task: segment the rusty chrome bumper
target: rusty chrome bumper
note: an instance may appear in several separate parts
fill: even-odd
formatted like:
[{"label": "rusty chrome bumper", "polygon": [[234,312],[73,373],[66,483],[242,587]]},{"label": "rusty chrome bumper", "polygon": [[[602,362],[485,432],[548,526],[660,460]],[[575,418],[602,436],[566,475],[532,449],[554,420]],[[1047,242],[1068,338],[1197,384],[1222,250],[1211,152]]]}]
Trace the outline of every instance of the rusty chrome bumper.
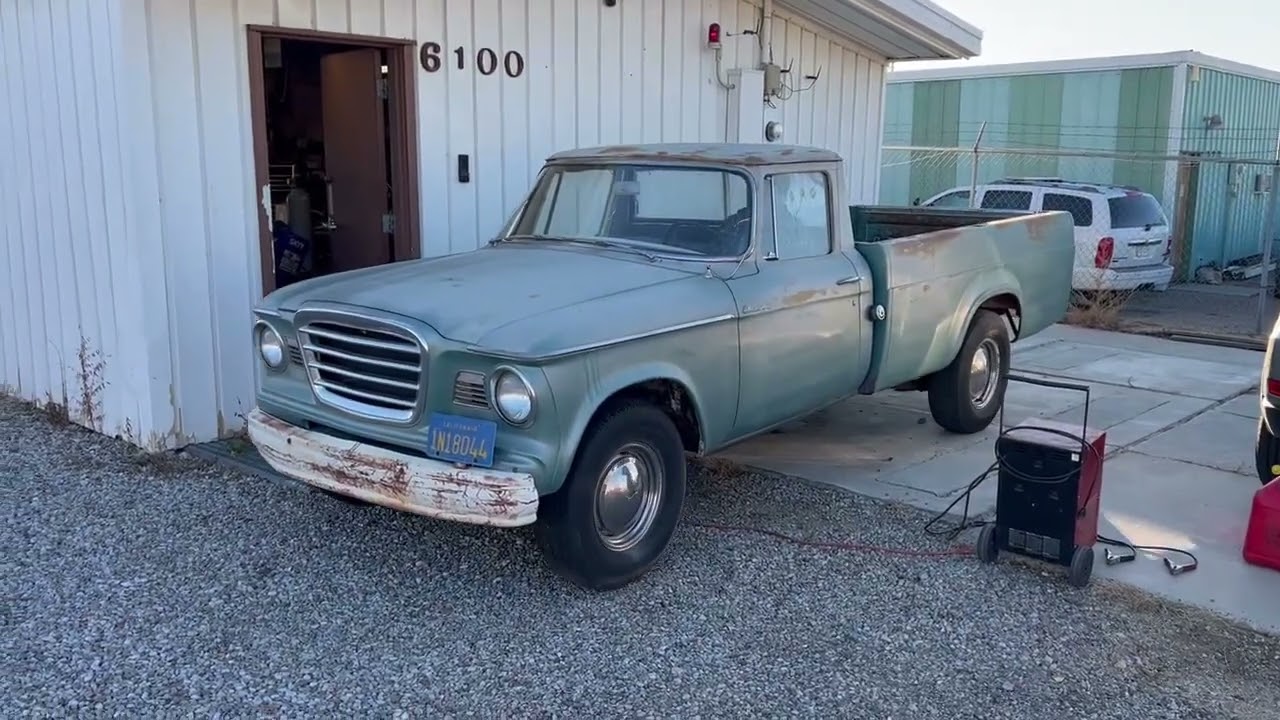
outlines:
[{"label": "rusty chrome bumper", "polygon": [[346,440],[289,424],[256,408],[247,416],[250,439],[271,467],[283,474],[310,485],[382,506],[444,520],[473,524],[506,527],[527,525],[534,521],[538,505],[538,495],[531,475],[474,468],[460,468],[448,463],[396,452],[375,446]]}]

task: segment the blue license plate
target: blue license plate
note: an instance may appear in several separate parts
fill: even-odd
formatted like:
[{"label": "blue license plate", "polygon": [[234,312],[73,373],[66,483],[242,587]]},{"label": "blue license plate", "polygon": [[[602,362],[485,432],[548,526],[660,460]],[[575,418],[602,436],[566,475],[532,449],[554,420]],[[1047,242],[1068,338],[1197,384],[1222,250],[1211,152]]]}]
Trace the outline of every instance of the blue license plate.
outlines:
[{"label": "blue license plate", "polygon": [[477,419],[432,412],[429,422],[427,455],[440,460],[484,467],[492,467],[494,460],[494,448],[496,440],[497,424],[493,421]]}]

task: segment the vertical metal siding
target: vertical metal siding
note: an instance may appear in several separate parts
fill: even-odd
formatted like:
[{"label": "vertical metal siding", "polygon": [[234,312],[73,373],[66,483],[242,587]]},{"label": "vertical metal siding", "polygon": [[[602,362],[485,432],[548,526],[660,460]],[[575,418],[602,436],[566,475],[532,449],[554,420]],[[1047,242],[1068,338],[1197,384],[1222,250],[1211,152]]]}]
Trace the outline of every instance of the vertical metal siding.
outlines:
[{"label": "vertical metal siding", "polygon": [[[885,144],[970,148],[980,127],[986,122],[983,147],[1025,149],[1025,153],[981,156],[979,183],[1010,175],[1060,175],[1084,180],[1138,184],[1164,200],[1170,164],[1150,161],[1125,161],[1094,157],[1062,157],[1036,154],[1036,149],[1124,152],[1166,155],[1169,132],[1168,119],[1172,88],[1172,67],[1120,71],[1059,73],[892,83],[889,94],[895,104],[887,110]],[[971,182],[971,160],[960,153],[948,160],[929,153],[915,153],[908,171],[894,165],[883,170],[886,186],[881,202],[902,203]],[[942,89],[959,85],[959,111]]]},{"label": "vertical metal siding", "polygon": [[138,293],[126,286],[130,173],[123,165],[120,98],[124,95],[118,39],[123,21],[117,3],[92,0],[24,0],[0,4],[0,91],[7,99],[0,117],[0,215],[7,219],[1,228],[0,274],[0,388],[28,400],[65,407],[70,419],[99,431],[137,438],[148,418],[140,405],[147,389],[138,383],[147,363],[132,341]]},{"label": "vertical metal siding", "polygon": [[[1120,103],[1116,124],[1116,148],[1118,152],[1150,157],[1166,155],[1170,132],[1169,111],[1172,95],[1173,66],[1124,70],[1121,74]],[[1167,212],[1172,213],[1171,201],[1163,197],[1166,174],[1172,170],[1167,163],[1144,160],[1117,160],[1114,164],[1114,183],[1138,187],[1152,194],[1162,201]]]},{"label": "vertical metal siding", "polygon": [[[1061,127],[1059,143],[1062,148],[1089,151],[1115,152],[1117,148],[1117,135],[1115,131],[1119,111],[1122,73],[1118,70],[1069,74],[1064,77]],[[1094,157],[1061,157],[1058,163],[1058,174],[1063,177],[1083,179],[1097,177],[1114,177],[1114,159]]]},{"label": "vertical metal siding", "polygon": [[[726,137],[727,97],[714,78],[714,57],[704,46],[707,24],[718,21],[727,34],[756,28],[759,5],[739,0],[645,0],[607,8],[595,0],[507,2],[500,0],[235,0],[227,2],[116,1],[128,8],[116,22],[117,37],[130,37],[119,62],[138,61],[119,92],[140,108],[116,111],[129,132],[115,177],[102,182],[90,213],[115,208],[114,231],[127,261],[88,265],[100,282],[29,283],[36,297],[3,326],[5,379],[33,376],[28,396],[61,388],[62,367],[43,351],[45,327],[53,328],[59,347],[70,342],[78,321],[75,291],[97,286],[96,296],[78,303],[102,316],[87,324],[91,338],[102,338],[112,281],[138,308],[125,328],[104,333],[142,345],[128,381],[111,385],[141,398],[130,408],[122,394],[115,416],[142,423],[141,441],[154,447],[210,438],[238,428],[253,401],[255,378],[249,324],[262,279],[258,259],[259,192],[255,185],[245,25],[274,25],[439,42],[446,50],[444,70],[417,73],[423,255],[469,251],[485,241],[512,212],[547,155],[561,148],[620,142],[715,141]],[[815,144],[837,150],[849,161],[850,202],[872,202],[878,187],[885,60],[785,13],[776,13],[772,29],[775,61],[794,64],[793,83],[822,67],[817,85],[779,104],[788,142]],[[6,233],[84,243],[84,250],[43,258],[49,243],[5,243],[21,255],[21,269],[0,277],[11,296],[25,293],[16,283],[53,276],[50,268],[88,256],[99,230],[70,229],[74,219],[48,220],[61,205],[42,189],[79,175],[62,172],[48,141],[27,135],[56,131],[42,104],[33,102],[4,137],[14,148],[33,148],[20,169],[3,177],[18,193],[4,192],[5,209],[22,224]],[[526,73],[516,79],[471,71],[479,47],[523,53]],[[755,36],[726,37],[723,69],[754,65],[758,53]],[[5,48],[5,81],[43,87],[18,69],[23,50]],[[7,3],[4,36],[40,37]],[[472,182],[462,185],[455,178],[457,155],[472,156]],[[38,177],[39,192],[19,183],[37,162],[55,168]],[[466,71],[453,69],[451,49],[462,45],[471,57]],[[57,67],[51,45],[44,66]],[[62,93],[62,84],[50,82],[48,93]]]},{"label": "vertical metal siding", "polygon": [[[1183,151],[1219,153],[1226,157],[1266,161],[1275,159],[1277,143],[1280,138],[1280,84],[1272,81],[1201,68],[1198,81],[1192,81],[1193,73],[1189,73],[1183,122]],[[1268,195],[1252,193],[1253,175],[1269,171],[1261,165],[1242,165],[1239,189],[1233,189],[1229,179],[1230,168],[1225,164],[1206,164],[1201,166],[1194,227],[1192,233],[1192,269],[1210,261],[1222,264],[1259,252]],[[1220,115],[1225,123],[1221,129],[1206,129],[1204,118],[1215,114]]]},{"label": "vertical metal siding", "polygon": [[[884,98],[883,142],[884,146],[901,146],[910,145],[914,111],[914,93],[911,84],[898,83],[887,85]],[[906,203],[910,197],[911,163],[910,158],[901,153],[891,152],[885,154],[880,174],[879,203]]]},{"label": "vertical metal siding", "polygon": [[[920,83],[914,89],[913,105],[916,118],[912,125],[911,146],[953,148],[959,145],[961,81],[948,80]],[[958,156],[954,154],[938,157],[932,152],[912,153],[912,168],[910,184],[910,197],[924,199],[954,185],[958,174],[957,167]]]},{"label": "vertical metal siding", "polygon": [[[969,149],[978,139],[978,134],[986,121],[981,145],[995,147],[1006,147],[1010,145],[1009,137],[1010,131],[1008,123],[1000,121],[999,115],[993,116],[993,111],[1010,107],[1012,84],[1010,78],[1006,77],[968,79],[961,82],[958,146]],[[978,182],[984,182],[1000,178],[1007,174],[1009,164],[1007,156],[989,154],[979,158]],[[955,184],[967,186],[971,183],[973,162],[972,155],[966,154],[957,161]]]}]

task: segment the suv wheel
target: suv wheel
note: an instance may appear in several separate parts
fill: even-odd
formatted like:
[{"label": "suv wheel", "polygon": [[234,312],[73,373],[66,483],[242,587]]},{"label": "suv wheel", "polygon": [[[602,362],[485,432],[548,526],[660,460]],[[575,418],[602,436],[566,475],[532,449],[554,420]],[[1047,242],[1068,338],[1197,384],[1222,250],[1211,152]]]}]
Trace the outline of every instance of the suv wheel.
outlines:
[{"label": "suv wheel", "polygon": [[1255,447],[1255,453],[1256,471],[1261,483],[1265,485],[1280,474],[1276,469],[1280,464],[1280,439],[1272,434],[1263,420],[1259,417]]}]

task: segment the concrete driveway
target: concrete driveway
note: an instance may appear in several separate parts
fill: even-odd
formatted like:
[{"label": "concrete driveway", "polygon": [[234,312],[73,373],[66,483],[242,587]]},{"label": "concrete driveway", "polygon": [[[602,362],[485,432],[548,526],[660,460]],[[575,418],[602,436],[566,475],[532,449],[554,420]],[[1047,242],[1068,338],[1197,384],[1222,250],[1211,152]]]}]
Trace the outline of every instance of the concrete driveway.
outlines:
[{"label": "concrete driveway", "polygon": [[[1137,562],[1105,567],[1099,550],[1094,576],[1114,578],[1170,598],[1215,610],[1264,631],[1280,632],[1280,615],[1273,600],[1280,595],[1280,573],[1246,565],[1240,555],[1252,496],[1260,486],[1252,468],[1260,353],[1059,325],[1014,346],[1015,373],[1087,385],[1091,390],[1089,425],[1107,430],[1108,451],[1103,480],[1101,533],[1137,544],[1186,548],[1199,556],[1199,569],[1176,577],[1169,575],[1158,556],[1140,556]],[[995,427],[974,436],[947,435],[930,420],[924,393],[893,393],[855,399],[724,452],[726,459],[936,511],[946,508],[974,478],[994,462]],[[1083,421],[1084,393],[1011,383],[1006,406],[1007,424],[1035,414],[1077,424]],[[972,494],[970,514],[989,515],[994,512],[996,483],[993,477]]]}]

